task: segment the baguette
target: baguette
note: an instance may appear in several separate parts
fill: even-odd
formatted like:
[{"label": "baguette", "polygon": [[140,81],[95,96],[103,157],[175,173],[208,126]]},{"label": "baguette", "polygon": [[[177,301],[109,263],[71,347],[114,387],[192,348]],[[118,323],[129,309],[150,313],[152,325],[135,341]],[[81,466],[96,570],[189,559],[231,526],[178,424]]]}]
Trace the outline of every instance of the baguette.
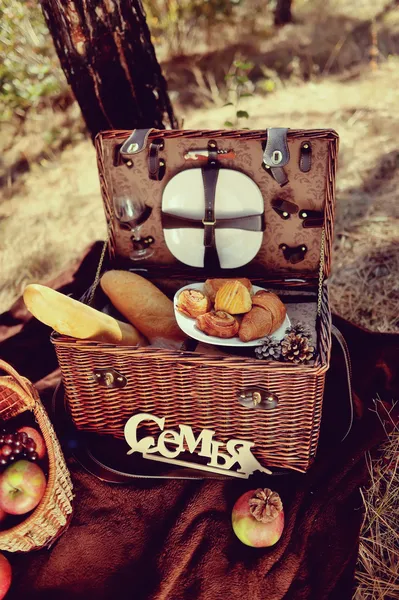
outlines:
[{"label": "baguette", "polygon": [[92,340],[123,345],[145,345],[147,340],[131,325],[117,320],[80,302],[42,285],[31,284],[26,287],[23,296],[26,307],[35,317],[61,334],[80,339]]},{"label": "baguette", "polygon": [[172,346],[174,341],[180,345],[187,338],[177,324],[174,312],[173,302],[155,286],[143,277],[127,271],[112,270],[105,273],[100,280],[101,287],[112,303],[132,324],[147,337],[151,344],[161,346]]}]

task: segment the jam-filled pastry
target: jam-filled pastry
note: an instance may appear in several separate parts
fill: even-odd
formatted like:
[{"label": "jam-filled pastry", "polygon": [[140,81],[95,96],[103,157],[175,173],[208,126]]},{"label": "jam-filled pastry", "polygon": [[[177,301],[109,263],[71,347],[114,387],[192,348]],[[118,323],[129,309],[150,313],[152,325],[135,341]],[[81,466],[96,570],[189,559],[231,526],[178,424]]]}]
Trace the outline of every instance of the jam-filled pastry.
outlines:
[{"label": "jam-filled pastry", "polygon": [[237,336],[239,329],[239,323],[235,317],[223,311],[212,311],[198,317],[196,321],[196,324],[199,329],[208,335],[226,339]]},{"label": "jam-filled pastry", "polygon": [[228,312],[230,314],[241,314],[249,312],[252,307],[252,302],[249,290],[241,282],[236,280],[224,284],[217,292],[215,300],[215,309],[216,311],[220,310]]},{"label": "jam-filled pastry", "polygon": [[204,288],[204,293],[210,298],[211,302],[215,302],[216,295],[219,289],[227,283],[237,281],[241,283],[247,288],[250,293],[252,293],[252,286],[251,281],[247,278],[238,278],[234,279],[228,278],[210,278],[205,281]]},{"label": "jam-filled pastry", "polygon": [[188,317],[195,318],[208,312],[211,307],[211,301],[205,294],[198,290],[192,289],[185,289],[179,295],[177,303],[177,310]]},{"label": "jam-filled pastry", "polygon": [[273,293],[261,290],[256,293],[252,298],[252,302],[253,306],[250,312],[244,315],[239,331],[239,337],[241,341],[248,342],[271,334],[277,330],[283,323],[286,315],[286,308],[279,298]]}]

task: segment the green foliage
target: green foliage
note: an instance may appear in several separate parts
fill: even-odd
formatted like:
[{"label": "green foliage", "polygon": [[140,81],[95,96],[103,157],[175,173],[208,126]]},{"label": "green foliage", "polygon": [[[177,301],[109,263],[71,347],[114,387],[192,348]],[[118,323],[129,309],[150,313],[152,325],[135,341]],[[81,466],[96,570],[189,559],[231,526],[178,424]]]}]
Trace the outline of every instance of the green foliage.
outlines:
[{"label": "green foliage", "polygon": [[240,109],[240,105],[242,98],[250,97],[254,94],[250,91],[252,84],[249,75],[254,66],[254,64],[250,62],[244,62],[240,60],[235,60],[233,63],[231,72],[228,73],[225,78],[227,82],[231,85],[229,92],[233,95],[234,101],[226,103],[225,106],[234,106],[234,120],[232,121],[228,120],[224,122],[225,127],[239,127],[241,119],[249,119],[249,113],[245,110]]},{"label": "green foliage", "polygon": [[67,85],[54,50],[52,39],[45,24],[39,3],[34,1],[0,0],[0,55],[3,59],[0,65],[0,120],[9,120],[14,112],[24,114],[31,106],[36,106],[46,98],[59,93]]}]

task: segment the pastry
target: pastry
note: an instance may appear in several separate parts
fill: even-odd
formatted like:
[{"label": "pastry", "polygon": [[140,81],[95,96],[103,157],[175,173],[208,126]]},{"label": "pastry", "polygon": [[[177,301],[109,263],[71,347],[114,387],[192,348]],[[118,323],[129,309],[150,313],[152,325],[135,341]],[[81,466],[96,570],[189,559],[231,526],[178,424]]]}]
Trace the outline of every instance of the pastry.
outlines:
[{"label": "pastry", "polygon": [[261,290],[256,293],[252,298],[252,309],[244,316],[239,329],[239,337],[241,341],[246,342],[254,340],[265,336],[270,335],[280,327],[284,321],[286,314],[286,308],[276,294]]},{"label": "pastry", "polygon": [[225,283],[217,292],[215,302],[215,310],[219,312],[219,310],[228,312],[230,314],[241,314],[249,312],[252,307],[252,302],[249,290],[239,280],[236,280]]},{"label": "pastry", "polygon": [[225,279],[221,278],[212,278],[206,280],[204,286],[204,293],[210,298],[211,302],[215,302],[216,295],[218,290],[224,285],[229,282],[239,281],[241,283],[247,288],[250,293],[252,293],[252,285],[249,279],[245,278],[234,278],[236,279],[228,278]]},{"label": "pastry", "polygon": [[209,298],[199,290],[191,289],[184,289],[179,295],[177,303],[177,310],[181,313],[189,317],[194,318],[206,313],[211,309],[211,302]]},{"label": "pastry", "polygon": [[142,332],[152,345],[171,347],[174,341],[178,346],[187,338],[177,324],[174,312],[173,302],[155,286],[143,277],[127,271],[112,270],[105,273],[100,280],[101,287],[112,303],[138,330]]},{"label": "pastry", "polygon": [[208,335],[220,338],[231,338],[236,336],[239,330],[239,323],[235,317],[223,311],[212,311],[198,317],[196,321],[196,324],[199,329]]},{"label": "pastry", "polygon": [[23,296],[26,307],[35,317],[61,334],[81,339],[92,340],[123,345],[146,345],[147,343],[143,336],[131,325],[117,320],[80,302],[42,285],[30,284],[25,289]]}]

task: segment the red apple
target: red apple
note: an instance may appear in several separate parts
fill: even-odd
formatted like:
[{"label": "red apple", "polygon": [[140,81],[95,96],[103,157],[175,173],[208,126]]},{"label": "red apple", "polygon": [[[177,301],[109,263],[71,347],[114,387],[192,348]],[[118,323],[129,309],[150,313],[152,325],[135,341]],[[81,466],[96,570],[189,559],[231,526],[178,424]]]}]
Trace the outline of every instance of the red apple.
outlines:
[{"label": "red apple", "polygon": [[14,463],[7,467],[0,477],[0,507],[7,513],[17,515],[24,514],[34,509],[39,503],[46,489],[46,478],[41,468],[36,464],[25,460],[21,460]]},{"label": "red apple", "polygon": [[0,600],[2,600],[6,595],[9,589],[11,584],[12,574],[11,565],[7,559],[4,555],[0,554]]},{"label": "red apple", "polygon": [[282,503],[279,495],[267,488],[263,489],[251,490],[241,496],[236,502],[233,508],[232,515],[232,523],[234,532],[241,542],[249,546],[256,547],[268,547],[277,543],[281,536],[284,528],[284,513]]},{"label": "red apple", "polygon": [[7,517],[7,513],[0,507],[0,526]]},{"label": "red apple", "polygon": [[36,450],[39,459],[43,459],[46,454],[46,446],[43,438],[41,434],[37,430],[29,426],[25,426],[18,429],[18,432],[25,432],[36,444]]}]

